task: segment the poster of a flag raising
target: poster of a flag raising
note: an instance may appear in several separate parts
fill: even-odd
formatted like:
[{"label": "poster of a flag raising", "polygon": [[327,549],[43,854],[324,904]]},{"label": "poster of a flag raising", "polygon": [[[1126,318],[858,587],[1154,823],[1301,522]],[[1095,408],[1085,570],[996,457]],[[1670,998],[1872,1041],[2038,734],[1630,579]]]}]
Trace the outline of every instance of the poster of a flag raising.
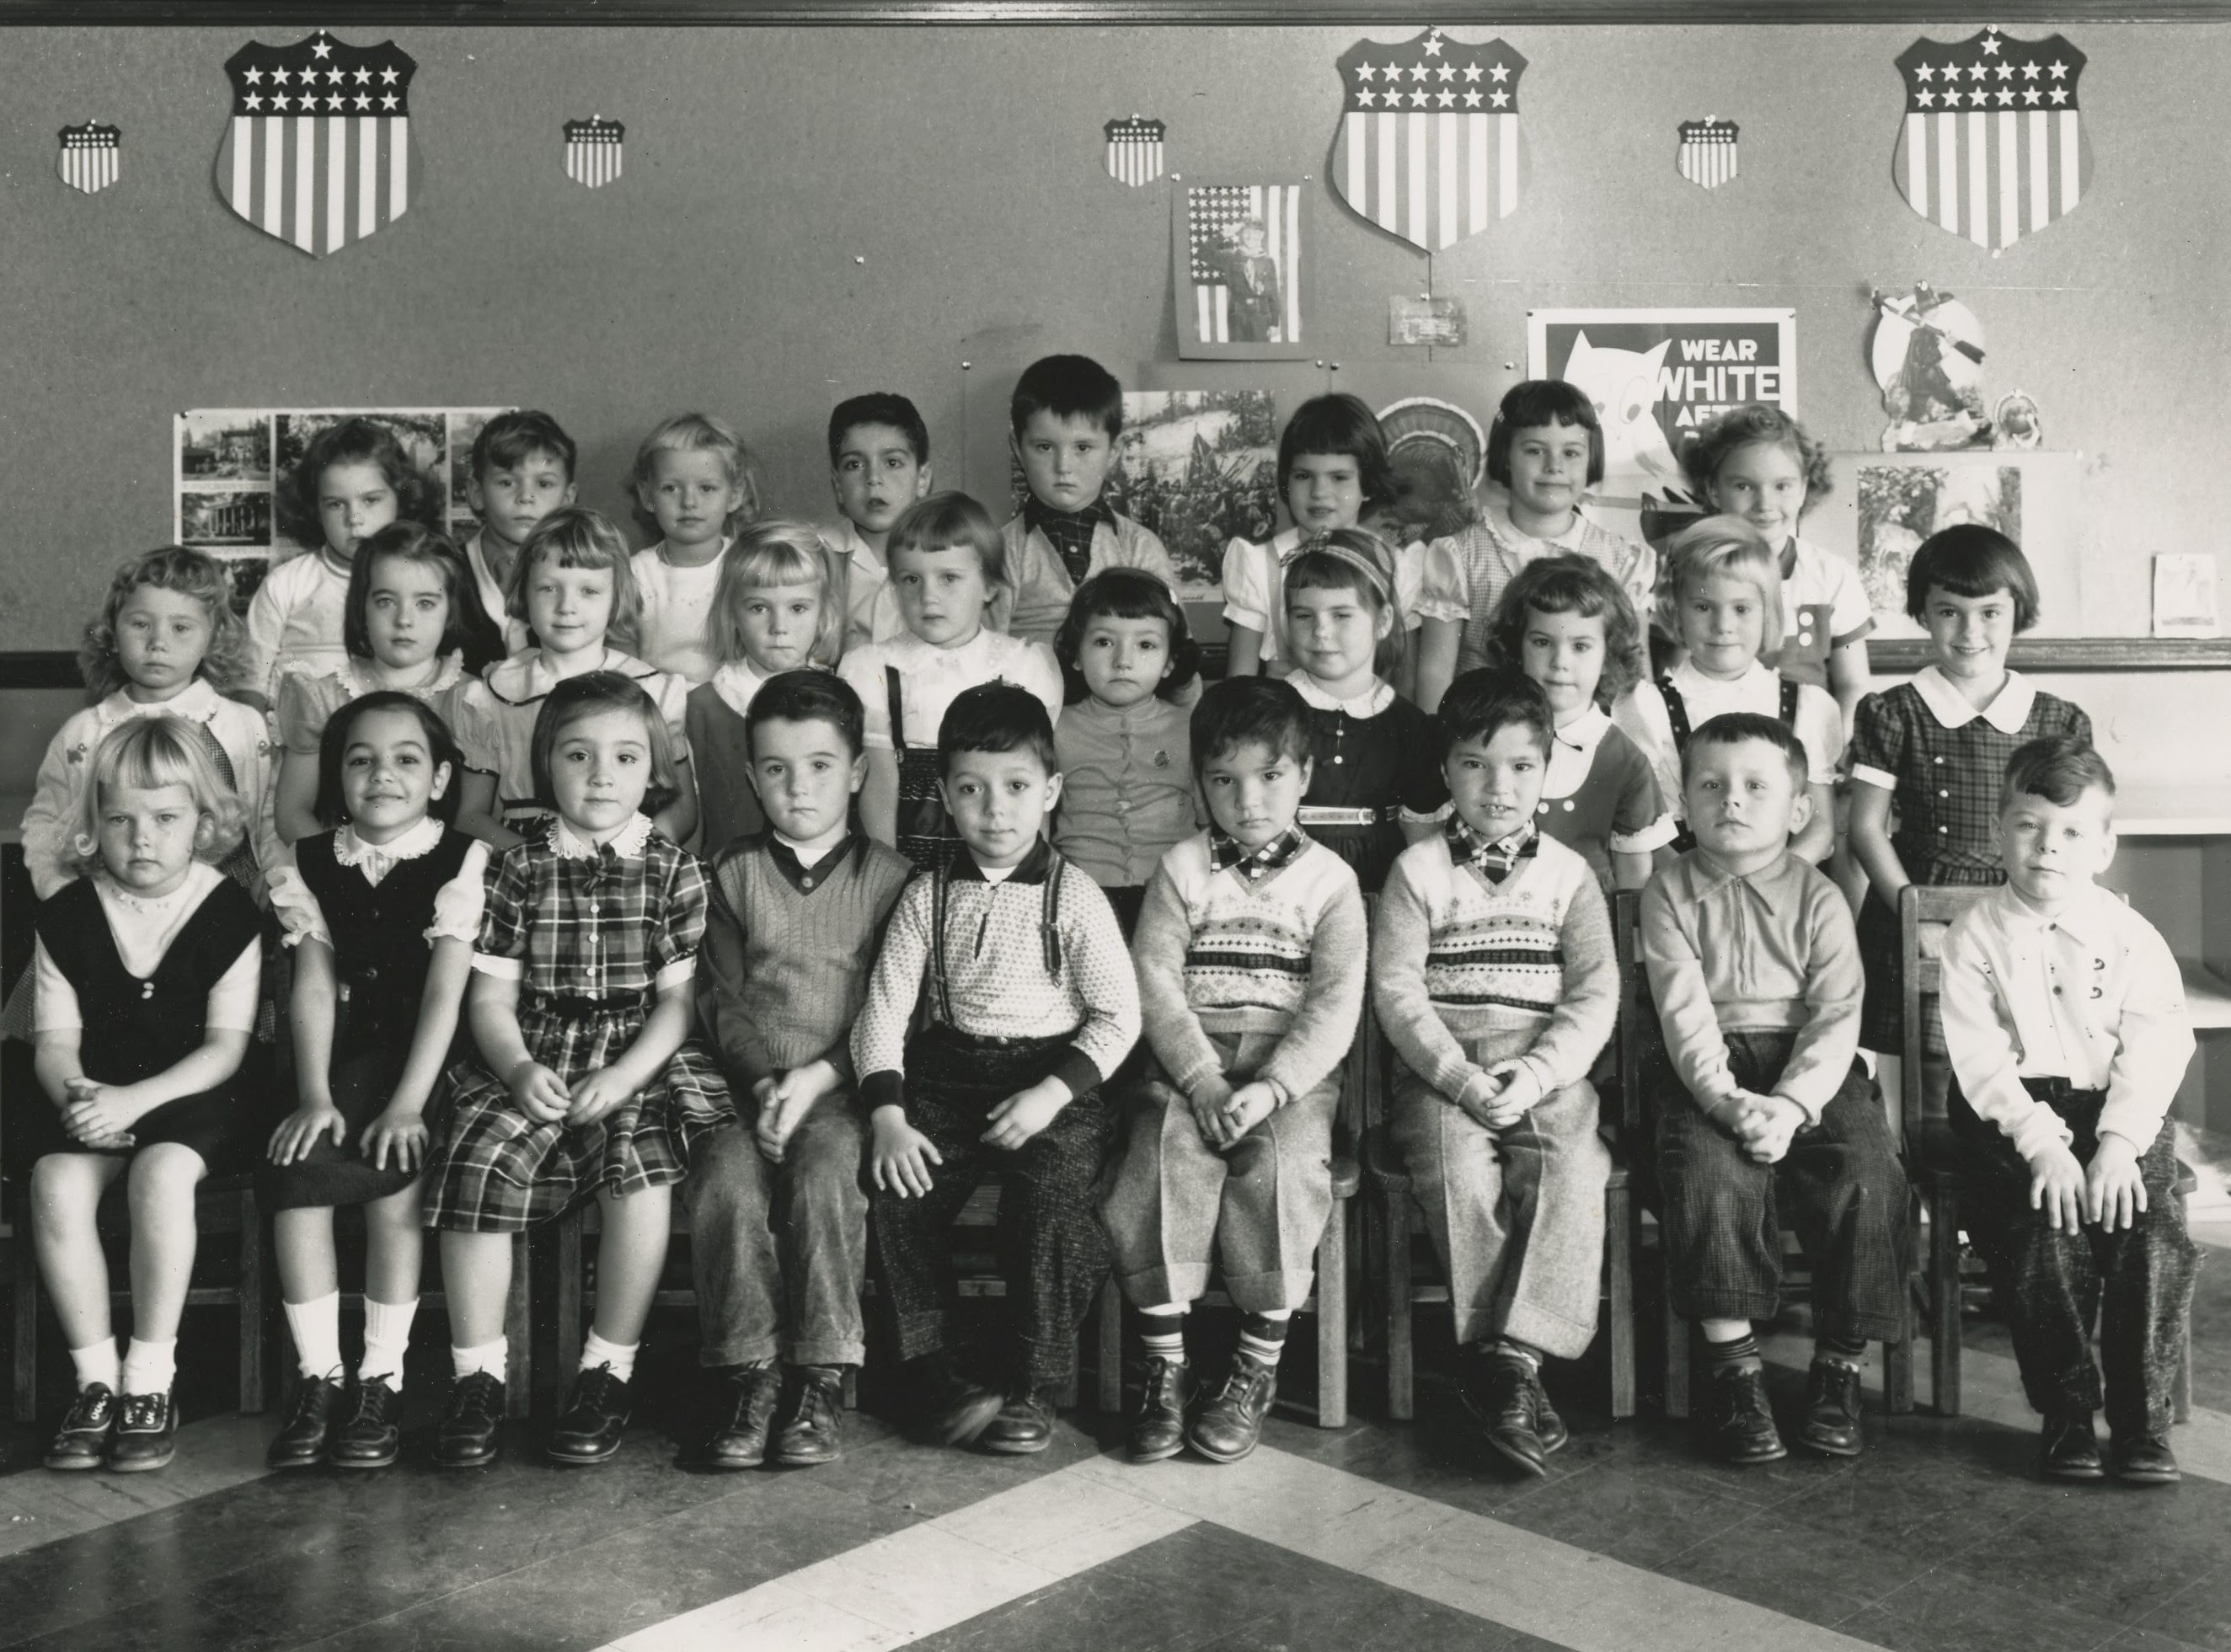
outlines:
[{"label": "poster of a flag raising", "polygon": [[1982,248],[2000,250],[2073,210],[2091,179],[2091,157],[2079,109],[2078,83],[2087,59],[2060,35],[2025,42],[1993,28],[1950,46],[1924,37],[1895,60],[1907,90],[1904,116],[1893,159],[1893,177],[1899,191],[1920,216]]},{"label": "poster of a flag raising", "polygon": [[417,63],[390,40],[371,47],[350,46],[321,30],[287,47],[250,42],[226,61],[233,92],[230,115],[214,170],[217,189],[233,210],[254,226],[317,257],[371,236],[406,212],[417,179],[406,101]]},{"label": "poster of a flag raising", "polygon": [[1307,355],[1310,334],[1307,316],[1315,292],[1306,268],[1310,241],[1309,191],[1298,181],[1187,182],[1173,193],[1173,271],[1181,358],[1295,358]]},{"label": "poster of a flag raising", "polygon": [[1329,182],[1348,206],[1370,223],[1430,252],[1443,249],[1488,229],[1516,210],[1523,180],[1518,126],[1518,86],[1528,61],[1501,39],[1470,46],[1434,28],[1404,44],[1359,42],[1336,60],[1345,94],[1329,165]]}]

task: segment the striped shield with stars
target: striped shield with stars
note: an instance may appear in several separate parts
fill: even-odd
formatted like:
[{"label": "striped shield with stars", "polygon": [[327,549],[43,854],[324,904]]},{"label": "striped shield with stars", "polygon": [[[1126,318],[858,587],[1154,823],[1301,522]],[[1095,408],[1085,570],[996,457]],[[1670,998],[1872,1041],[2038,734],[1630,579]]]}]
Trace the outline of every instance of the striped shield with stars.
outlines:
[{"label": "striped shield with stars", "polygon": [[623,169],[624,125],[620,121],[595,115],[589,119],[567,120],[565,124],[566,174],[575,181],[592,190],[619,178]]},{"label": "striped shield with stars", "polygon": [[407,99],[416,62],[391,41],[370,47],[352,47],[321,30],[291,45],[275,48],[251,41],[226,61],[233,92],[231,118],[216,164],[216,185],[228,205],[249,223],[312,255],[323,256],[369,236],[406,212],[416,182]]},{"label": "striped shield with stars", "polygon": [[1331,185],[1351,209],[1382,229],[1432,252],[1484,231],[1516,209],[1522,181],[1517,121],[1517,87],[1528,61],[1501,39],[1469,46],[1433,28],[1405,44],[1359,42],[1336,60],[1345,94],[1329,174]]},{"label": "striped shield with stars", "polygon": [[1703,119],[1681,122],[1677,164],[1682,177],[1709,190],[1734,179],[1738,174],[1737,123],[1710,116]]},{"label": "striped shield with stars", "polygon": [[1166,124],[1161,120],[1135,115],[1109,120],[1104,128],[1107,141],[1106,166],[1109,176],[1128,185],[1141,186],[1163,177]]},{"label": "striped shield with stars", "polygon": [[87,194],[96,193],[116,182],[120,175],[120,128],[88,121],[80,126],[61,127],[59,133],[60,150],[57,168],[60,177],[70,186]]},{"label": "striped shield with stars", "polygon": [[1919,215],[1981,248],[2000,250],[2073,210],[2091,179],[2091,158],[2078,107],[2078,83],[2086,59],[2061,35],[2027,42],[1989,27],[1952,46],[1920,39],[1896,60],[1907,94],[1893,165],[1895,185]]}]

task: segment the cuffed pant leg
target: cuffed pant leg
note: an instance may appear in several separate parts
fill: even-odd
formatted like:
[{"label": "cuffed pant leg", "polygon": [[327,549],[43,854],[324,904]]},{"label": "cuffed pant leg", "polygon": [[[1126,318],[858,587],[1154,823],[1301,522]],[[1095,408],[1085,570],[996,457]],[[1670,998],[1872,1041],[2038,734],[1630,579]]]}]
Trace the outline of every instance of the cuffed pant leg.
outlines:
[{"label": "cuffed pant leg", "polygon": [[1012,1153],[996,1156],[1003,1174],[999,1229],[1023,1381],[1038,1388],[1064,1387],[1075,1373],[1075,1337],[1111,1267],[1108,1238],[1094,1206],[1094,1192],[1108,1152],[1109,1122],[1098,1091],[1076,1097],[1045,1129]]},{"label": "cuffed pant leg", "polygon": [[[1456,1335],[1459,1345],[1482,1340],[1499,1329],[1494,1317],[1509,1237],[1504,1190],[1504,1168],[1493,1134],[1415,1075],[1403,1070],[1396,1074],[1388,1126],[1448,1281]],[[1406,1212],[1394,1212],[1389,1219],[1406,1221]]]},{"label": "cuffed pant leg", "polygon": [[1770,1320],[1777,1311],[1781,1269],[1774,1169],[1749,1160],[1734,1138],[1721,1130],[1682,1093],[1666,1098],[1657,1132],[1671,1293],[1676,1311],[1688,1320]]},{"label": "cuffed pant leg", "polygon": [[1125,1106],[1123,1143],[1098,1204],[1122,1287],[1133,1305],[1146,1307],[1193,1301],[1206,1291],[1227,1161],[1202,1139],[1186,1097],[1161,1078],[1158,1068],[1153,1078],[1136,1086]]},{"label": "cuffed pant leg", "polygon": [[2148,1204],[2130,1229],[2087,1229],[2101,1289],[2099,1351],[2107,1420],[2116,1435],[2167,1435],[2172,1423],[2172,1388],[2180,1363],[2201,1254],[2187,1230],[2182,1203],[2173,1192],[2176,1171],[2171,1130],[2165,1125],[2140,1161]]},{"label": "cuffed pant leg", "polygon": [[1813,1267],[1813,1302],[1816,1333],[1848,1340],[1897,1340],[1905,1336],[1906,1247],[1910,1201],[1906,1181],[1872,1081],[1856,1062],[1816,1126],[1800,1129],[1777,1171],[1785,1207]]},{"label": "cuffed pant leg", "polygon": [[1503,1165],[1503,1226],[1510,1236],[1496,1296],[1492,1329],[1561,1358],[1576,1358],[1586,1352],[1595,1333],[1605,1232],[1604,1192],[1612,1165],[1609,1152],[1598,1133],[1600,1101],[1593,1086],[1584,1079],[1549,1095],[1496,1140]]},{"label": "cuffed pant leg", "polygon": [[691,1266],[701,1328],[701,1365],[720,1367],[775,1358],[783,1285],[770,1221],[774,1169],[762,1158],[749,1128],[731,1125],[708,1132],[699,1140],[690,1172],[680,1189],[689,1215]]},{"label": "cuffed pant leg", "polygon": [[786,1146],[775,1216],[789,1313],[783,1339],[783,1356],[794,1365],[857,1365],[865,1359],[861,1297],[866,1256],[868,1200],[860,1181],[866,1129],[855,1097],[847,1089],[824,1097],[800,1123]]},{"label": "cuffed pant leg", "polygon": [[1298,1308],[1308,1300],[1314,1278],[1315,1255],[1333,1207],[1330,1171],[1332,1122],[1340,1095],[1336,1074],[1267,1117],[1225,1154],[1228,1167],[1217,1225],[1218,1246],[1228,1292],[1242,1312],[1260,1313]]}]

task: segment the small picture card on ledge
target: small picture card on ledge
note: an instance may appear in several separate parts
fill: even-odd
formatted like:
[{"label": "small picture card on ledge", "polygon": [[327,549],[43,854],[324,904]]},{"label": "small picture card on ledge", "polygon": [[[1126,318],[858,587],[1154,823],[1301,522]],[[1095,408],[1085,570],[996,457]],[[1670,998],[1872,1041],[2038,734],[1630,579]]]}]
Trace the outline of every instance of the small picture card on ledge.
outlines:
[{"label": "small picture card on ledge", "polygon": [[2220,636],[2215,557],[2206,553],[2166,553],[2155,555],[2152,591],[2152,635],[2158,638],[2212,638]]}]

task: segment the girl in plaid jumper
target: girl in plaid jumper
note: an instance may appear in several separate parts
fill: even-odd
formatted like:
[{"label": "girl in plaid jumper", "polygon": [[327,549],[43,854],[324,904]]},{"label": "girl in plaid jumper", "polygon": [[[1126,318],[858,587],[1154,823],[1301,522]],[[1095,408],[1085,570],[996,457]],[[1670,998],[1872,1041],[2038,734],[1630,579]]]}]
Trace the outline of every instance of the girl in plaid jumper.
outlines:
[{"label": "girl in plaid jumper", "polygon": [[443,1466],[479,1466],[495,1456],[507,1350],[502,1331],[514,1234],[559,1216],[592,1193],[603,1210],[598,1307],[571,1408],[560,1417],[549,1452],[563,1462],[600,1462],[616,1451],[630,1411],[629,1380],[668,1244],[671,1194],[697,1137],[734,1117],[726,1085],[710,1055],[690,1041],[695,957],[707,920],[708,890],[702,862],[653,832],[649,816],[671,794],[676,771],[661,711],[637,683],[618,672],[592,672],[556,685],[538,718],[533,757],[537,793],[555,806],[556,818],[540,837],[503,854],[490,878],[468,1011],[480,1058],[453,1068],[451,1115],[425,1178],[428,1225],[440,1229],[457,1384],[436,1454]]}]

